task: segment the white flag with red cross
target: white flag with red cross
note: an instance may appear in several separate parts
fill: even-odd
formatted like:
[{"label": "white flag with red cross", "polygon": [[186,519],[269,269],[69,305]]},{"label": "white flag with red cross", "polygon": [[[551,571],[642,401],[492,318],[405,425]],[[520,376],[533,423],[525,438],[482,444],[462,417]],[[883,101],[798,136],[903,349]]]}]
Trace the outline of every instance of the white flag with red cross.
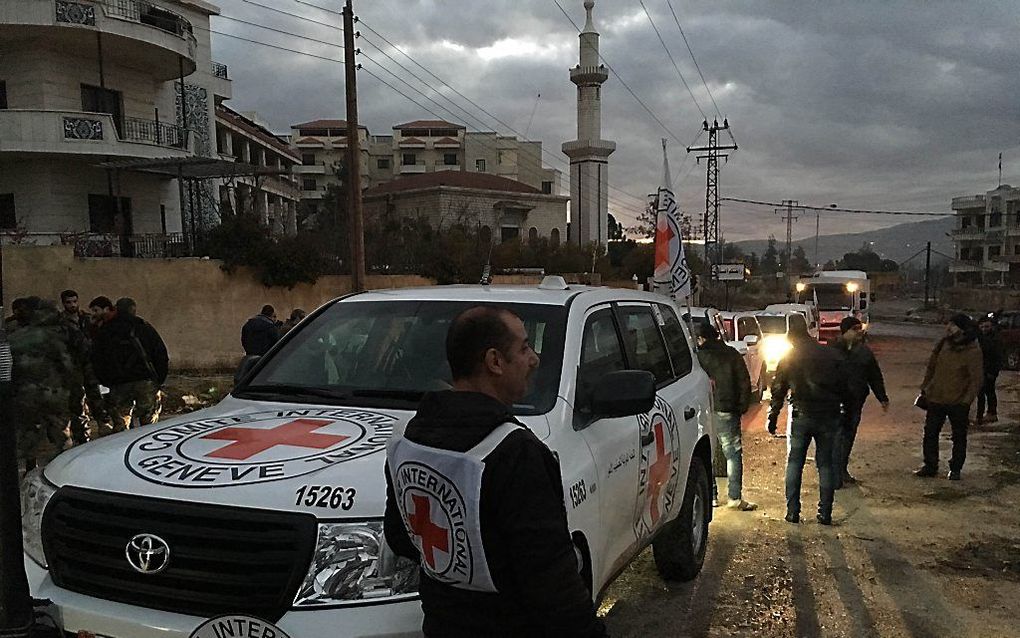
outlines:
[{"label": "white flag with red cross", "polygon": [[666,140],[662,139],[664,164],[663,185],[658,189],[656,201],[655,265],[653,278],[657,287],[668,287],[670,295],[674,298],[691,296],[691,272],[686,259],[680,226],[680,212],[675,198],[672,192],[668,158],[666,154]]}]

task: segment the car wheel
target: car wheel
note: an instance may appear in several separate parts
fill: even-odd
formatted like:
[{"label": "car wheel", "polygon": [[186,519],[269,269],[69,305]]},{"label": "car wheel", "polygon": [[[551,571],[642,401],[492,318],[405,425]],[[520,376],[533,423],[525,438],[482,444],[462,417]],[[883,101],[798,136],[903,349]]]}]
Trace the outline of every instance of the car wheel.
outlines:
[{"label": "car wheel", "polygon": [[1020,369],[1020,350],[1013,350],[1008,353],[1007,357],[1006,366],[1010,370],[1016,370]]},{"label": "car wheel", "polygon": [[708,474],[700,458],[694,456],[688,475],[682,507],[677,517],[668,523],[653,542],[653,557],[660,576],[665,580],[688,581],[696,577],[702,569],[706,552],[709,530],[709,522],[712,497]]}]

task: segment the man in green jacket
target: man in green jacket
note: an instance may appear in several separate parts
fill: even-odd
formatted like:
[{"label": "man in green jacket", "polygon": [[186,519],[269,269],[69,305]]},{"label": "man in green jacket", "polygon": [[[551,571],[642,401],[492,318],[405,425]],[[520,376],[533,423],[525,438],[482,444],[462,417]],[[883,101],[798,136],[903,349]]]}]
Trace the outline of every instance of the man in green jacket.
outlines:
[{"label": "man in green jacket", "polygon": [[741,511],[751,511],[757,509],[757,504],[742,499],[742,457],[741,418],[750,406],[751,389],[750,378],[742,356],[733,348],[723,342],[717,329],[706,323],[699,326],[698,345],[698,356],[700,364],[712,380],[717,435],[727,462],[728,498],[727,507]]},{"label": "man in green jacket", "polygon": [[936,346],[929,361],[921,390],[928,404],[924,430],[923,447],[924,465],[914,473],[920,477],[935,477],[939,472],[939,436],[946,419],[950,421],[952,432],[952,453],[950,464],[949,480],[960,480],[960,474],[966,458],[968,418],[970,408],[984,382],[984,375],[982,353],[977,341],[977,329],[972,319],[965,314],[955,314],[946,326],[946,335]]}]

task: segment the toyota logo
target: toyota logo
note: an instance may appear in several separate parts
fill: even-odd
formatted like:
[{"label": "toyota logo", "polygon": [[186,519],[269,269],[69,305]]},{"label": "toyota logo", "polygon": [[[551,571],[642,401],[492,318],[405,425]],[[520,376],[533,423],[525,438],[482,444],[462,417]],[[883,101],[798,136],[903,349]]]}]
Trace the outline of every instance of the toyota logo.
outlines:
[{"label": "toyota logo", "polygon": [[160,573],[169,565],[170,555],[169,545],[161,538],[152,534],[143,533],[135,536],[129,541],[125,549],[125,554],[128,562],[137,572],[148,575]]}]

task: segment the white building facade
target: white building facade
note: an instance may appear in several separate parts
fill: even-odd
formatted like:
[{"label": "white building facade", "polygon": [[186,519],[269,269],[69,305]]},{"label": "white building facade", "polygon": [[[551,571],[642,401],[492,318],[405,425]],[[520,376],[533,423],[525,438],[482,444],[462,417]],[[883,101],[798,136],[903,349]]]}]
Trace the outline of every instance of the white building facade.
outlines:
[{"label": "white building facade", "polygon": [[950,271],[953,275],[955,285],[1020,285],[1020,188],[1002,185],[984,194],[953,198],[952,205],[957,222],[952,234],[956,261],[950,264]]},{"label": "white building facade", "polygon": [[211,61],[208,18],[219,9],[201,0],[2,0],[0,7],[0,232],[36,243],[89,243],[113,254],[130,254],[151,244],[153,238],[181,233],[189,223],[201,224],[209,213],[207,185],[193,182],[182,207],[181,184],[166,172],[111,168],[111,164],[139,166],[216,156],[215,104],[232,93],[226,67]]}]

